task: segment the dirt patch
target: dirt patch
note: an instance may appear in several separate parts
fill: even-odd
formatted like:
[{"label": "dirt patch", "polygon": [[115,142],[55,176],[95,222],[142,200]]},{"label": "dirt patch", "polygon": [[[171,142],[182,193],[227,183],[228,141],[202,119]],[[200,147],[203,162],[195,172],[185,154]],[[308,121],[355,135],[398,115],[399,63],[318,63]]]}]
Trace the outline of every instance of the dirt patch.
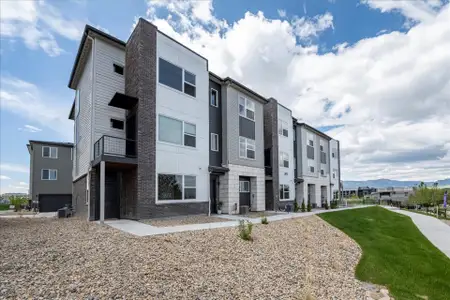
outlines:
[{"label": "dirt patch", "polygon": [[0,299],[26,299],[30,298],[55,299],[303,299],[309,294],[316,299],[365,299],[365,290],[363,284],[354,278],[354,269],[362,253],[357,244],[340,231],[316,217],[312,216],[254,226],[253,232],[254,242],[242,241],[237,234],[237,228],[225,228],[149,237],[136,237],[111,228],[75,219],[0,219],[0,247],[2,254],[0,265]]}]

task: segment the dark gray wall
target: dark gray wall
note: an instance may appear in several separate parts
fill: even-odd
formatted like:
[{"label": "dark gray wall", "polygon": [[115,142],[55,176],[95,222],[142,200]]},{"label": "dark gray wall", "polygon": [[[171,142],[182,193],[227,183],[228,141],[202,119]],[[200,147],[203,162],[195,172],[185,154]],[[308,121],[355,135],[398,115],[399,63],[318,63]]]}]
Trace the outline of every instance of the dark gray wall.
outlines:
[{"label": "dark gray wall", "polygon": [[87,189],[87,175],[83,175],[85,176],[80,177],[77,181],[73,182],[72,203],[73,209],[74,207],[76,214],[74,214],[78,217],[87,218],[88,209],[88,205],[86,205]]},{"label": "dark gray wall", "polygon": [[[210,100],[208,103],[209,107],[209,125],[210,129],[209,144],[210,149],[209,154],[209,164],[212,166],[222,166],[222,102],[221,89],[221,85],[211,80],[210,79],[209,84],[210,90],[209,88],[210,93],[212,88],[218,91],[218,103],[219,103],[218,107],[215,107],[210,104]],[[219,151],[211,151],[211,133],[215,133],[219,135]]]},{"label": "dark gray wall", "polygon": [[[31,178],[32,194],[31,196],[33,201],[38,200],[37,195],[40,194],[72,194],[72,160],[71,151],[72,147],[52,145],[50,144],[32,143],[32,165],[30,166]],[[58,147],[58,158],[56,159],[42,157],[42,147],[45,146]],[[41,169],[57,169],[57,180],[41,180]]]},{"label": "dark gray wall", "polygon": [[[279,158],[278,135],[278,104],[276,100],[270,97],[268,104],[267,102],[264,106],[264,149],[270,149],[265,153],[270,152],[270,167],[272,167],[272,180],[268,181],[272,188],[270,189],[266,189],[266,209],[271,210],[278,210],[279,200]],[[266,181],[266,187],[268,184]]]}]

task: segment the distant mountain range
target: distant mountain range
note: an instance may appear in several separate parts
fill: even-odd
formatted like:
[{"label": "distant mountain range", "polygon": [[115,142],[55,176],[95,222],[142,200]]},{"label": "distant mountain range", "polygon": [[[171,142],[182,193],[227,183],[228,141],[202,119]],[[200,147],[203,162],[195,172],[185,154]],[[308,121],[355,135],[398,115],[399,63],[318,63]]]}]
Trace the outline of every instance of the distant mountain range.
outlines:
[{"label": "distant mountain range", "polygon": [[[376,188],[397,187],[412,187],[418,185],[422,181],[404,181],[385,179],[376,179],[378,180],[355,181],[343,181],[343,189],[355,189],[359,187],[372,187]],[[450,186],[450,178],[442,180],[438,180],[438,186]],[[434,182],[425,182],[425,184],[431,186]]]}]

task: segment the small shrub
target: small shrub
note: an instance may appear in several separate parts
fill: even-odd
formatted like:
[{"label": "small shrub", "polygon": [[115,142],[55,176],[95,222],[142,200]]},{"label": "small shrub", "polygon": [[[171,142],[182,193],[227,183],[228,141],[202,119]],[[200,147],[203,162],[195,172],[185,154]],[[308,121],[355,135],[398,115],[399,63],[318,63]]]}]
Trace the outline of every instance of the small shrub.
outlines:
[{"label": "small shrub", "polygon": [[239,220],[239,225],[238,227],[239,231],[239,235],[241,239],[248,241],[252,241],[253,239],[251,235],[252,231],[253,225],[251,222],[242,220]]},{"label": "small shrub", "polygon": [[306,211],[305,203],[304,202],[304,198],[301,205],[301,211],[304,212]]},{"label": "small shrub", "polygon": [[267,225],[269,223],[266,216],[263,216],[261,219],[261,223],[265,225]]},{"label": "small shrub", "polygon": [[311,212],[312,206],[311,208],[311,204],[308,200],[307,209],[308,210],[306,211]]},{"label": "small shrub", "polygon": [[329,208],[328,201],[327,203],[326,201],[324,207],[327,211]]},{"label": "small shrub", "polygon": [[299,206],[296,200],[294,200],[294,212],[298,212],[299,210]]},{"label": "small shrub", "polygon": [[337,207],[337,201],[331,201],[330,204],[330,208],[332,209],[336,209]]}]

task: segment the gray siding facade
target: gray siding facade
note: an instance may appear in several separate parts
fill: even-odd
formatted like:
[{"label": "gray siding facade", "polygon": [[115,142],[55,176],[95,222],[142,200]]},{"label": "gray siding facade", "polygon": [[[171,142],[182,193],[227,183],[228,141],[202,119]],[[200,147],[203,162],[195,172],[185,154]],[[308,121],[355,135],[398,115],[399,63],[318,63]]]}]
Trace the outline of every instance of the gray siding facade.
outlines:
[{"label": "gray siding facade", "polygon": [[[257,100],[251,95],[243,91],[229,85],[226,88],[226,114],[223,120],[223,125],[226,130],[225,135],[227,148],[222,148],[228,150],[225,157],[228,164],[260,168],[264,168],[264,129],[263,104]],[[255,159],[239,158],[239,151],[240,121],[238,101],[239,94],[241,94],[255,103],[255,121],[245,120],[254,123],[255,137]],[[244,127],[249,125],[246,123]]]},{"label": "gray siding facade", "polygon": [[[30,196],[33,201],[38,201],[38,196],[44,194],[53,194],[57,195],[72,194],[72,146],[65,146],[56,143],[34,142],[30,141],[31,156],[30,163],[31,161],[30,168],[30,188],[32,193]],[[43,169],[57,169],[57,180],[41,180],[41,173]],[[56,147],[58,152],[57,158],[53,158],[43,157],[42,152],[43,145],[44,146]]]},{"label": "gray siding facade", "polygon": [[[209,162],[210,166],[221,166],[222,164],[222,106],[221,85],[211,80],[209,82],[210,91],[210,97],[212,89],[217,90],[218,103],[218,107],[212,106],[211,103],[211,99],[209,99],[209,125],[210,129],[209,142],[210,149],[209,154]],[[218,151],[211,151],[211,134],[213,133],[218,134],[219,142],[219,147]]]}]

